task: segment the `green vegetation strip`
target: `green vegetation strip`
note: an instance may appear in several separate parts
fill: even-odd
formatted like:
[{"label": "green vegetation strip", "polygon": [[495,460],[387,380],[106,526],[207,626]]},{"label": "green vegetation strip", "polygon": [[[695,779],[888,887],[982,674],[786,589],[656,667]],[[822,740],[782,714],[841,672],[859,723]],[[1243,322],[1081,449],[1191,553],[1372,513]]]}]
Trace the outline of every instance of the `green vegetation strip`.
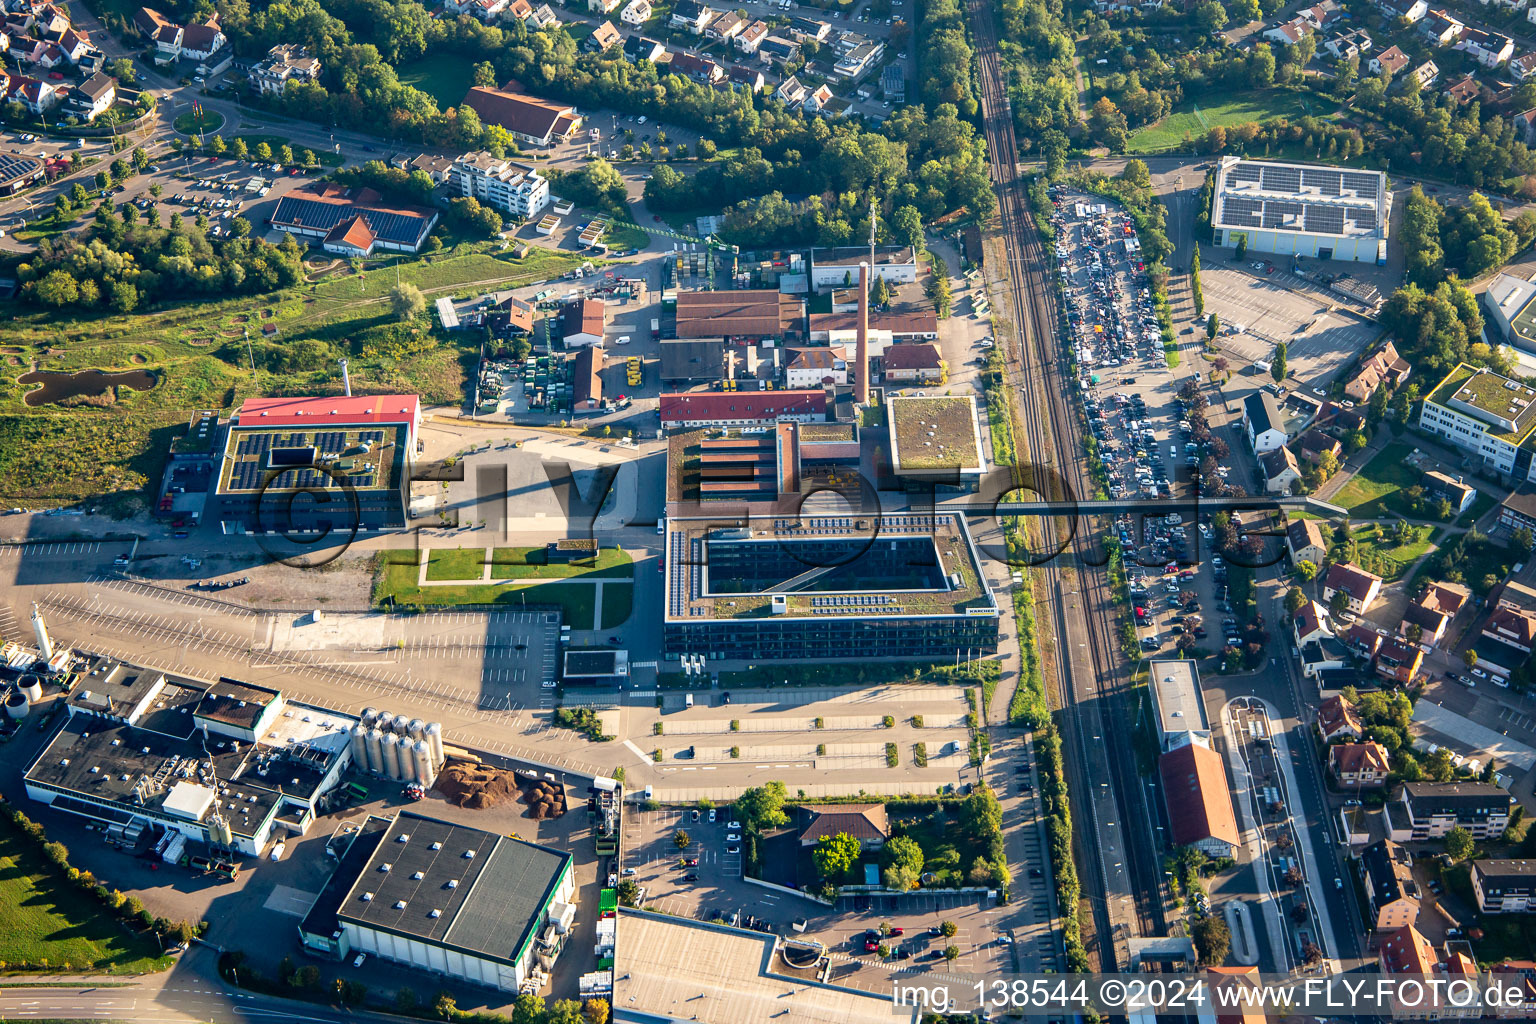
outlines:
[{"label": "green vegetation strip", "polygon": [[1092,969],[1082,938],[1078,910],[1081,892],[1072,854],[1072,824],[1060,737],[1052,725],[1035,735],[1035,744],[1042,801],[1047,817],[1048,844],[1056,887],[1058,916],[1061,922],[1067,969],[1069,973],[1087,973]]}]

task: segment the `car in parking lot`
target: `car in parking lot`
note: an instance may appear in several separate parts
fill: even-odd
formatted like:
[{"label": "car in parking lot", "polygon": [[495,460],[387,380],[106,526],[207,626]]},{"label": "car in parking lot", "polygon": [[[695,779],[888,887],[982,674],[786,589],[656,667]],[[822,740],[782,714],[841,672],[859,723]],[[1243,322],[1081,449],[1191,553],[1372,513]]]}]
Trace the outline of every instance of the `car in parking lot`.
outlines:
[{"label": "car in parking lot", "polygon": [[733,846],[727,846],[724,852],[729,855],[739,854],[740,850],[739,846]]},{"label": "car in parking lot", "polygon": [[727,835],[726,840],[728,842],[741,842],[741,835],[738,833],[732,833]]}]

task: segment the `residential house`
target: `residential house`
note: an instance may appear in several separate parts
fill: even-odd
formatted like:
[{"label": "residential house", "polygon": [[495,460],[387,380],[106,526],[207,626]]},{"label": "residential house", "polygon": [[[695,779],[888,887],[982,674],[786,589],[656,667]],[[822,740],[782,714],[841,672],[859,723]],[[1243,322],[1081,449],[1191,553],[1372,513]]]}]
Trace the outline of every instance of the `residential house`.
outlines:
[{"label": "residential house", "polygon": [[623,38],[616,27],[609,21],[602,21],[581,45],[592,52],[601,53],[612,47],[623,45]]},{"label": "residential house", "polygon": [[622,5],[623,0],[587,0],[587,10],[602,17],[606,17]]},{"label": "residential house", "polygon": [[1260,455],[1285,445],[1287,439],[1282,412],[1274,397],[1266,391],[1258,391],[1244,399],[1243,412],[1244,422],[1250,444],[1256,455]]},{"label": "residential house", "polygon": [[725,12],[710,22],[704,33],[707,38],[723,41],[730,41],[740,34],[749,24],[748,19],[734,12]]},{"label": "residential house", "polygon": [[1454,513],[1458,515],[1470,508],[1478,494],[1478,490],[1458,477],[1453,477],[1438,471],[1427,471],[1421,477],[1420,484],[1423,488],[1425,496],[1436,502],[1443,500],[1447,502]]},{"label": "residential house", "polygon": [[1272,494],[1291,494],[1292,486],[1301,479],[1298,464],[1294,455],[1288,448],[1281,446],[1260,456],[1260,466],[1265,478],[1265,492]]},{"label": "residential house", "polygon": [[630,35],[624,42],[623,51],[625,58],[633,63],[637,63],[642,60],[647,60],[654,63],[666,52],[665,47],[658,41],[638,35]]},{"label": "residential house", "polygon": [[1388,341],[1364,359],[1345,387],[1346,396],[1361,405],[1367,403],[1378,387],[1384,384],[1394,389],[1408,379],[1411,372],[1411,365],[1398,354],[1393,343]]},{"label": "residential house", "polygon": [[1434,646],[1443,639],[1452,620],[1471,600],[1470,590],[1462,585],[1445,581],[1436,581],[1426,584],[1423,593],[1406,605],[1398,630],[1405,636],[1412,636],[1412,627],[1418,627],[1418,642]]},{"label": "residential house", "polygon": [[1262,33],[1262,39],[1281,45],[1290,46],[1299,43],[1301,39],[1307,36],[1312,30],[1306,23],[1297,19],[1273,26]]},{"label": "residential house", "polygon": [[526,22],[533,16],[534,10],[529,0],[511,0],[503,16],[504,20],[514,20]]},{"label": "residential house", "polygon": [[1519,611],[1536,612],[1536,589],[1509,579],[1490,590],[1487,600],[1488,608],[1503,608]]},{"label": "residential house", "polygon": [[1463,30],[1456,43],[1456,48],[1464,51],[1478,61],[1484,67],[1495,68],[1513,56],[1514,42],[1509,36],[1472,27],[1468,27]]},{"label": "residential house", "polygon": [[1328,544],[1322,528],[1315,519],[1298,519],[1289,521],[1286,530],[1286,545],[1293,565],[1303,561],[1309,561],[1320,568],[1326,557]]},{"label": "residential house", "polygon": [[624,7],[620,15],[621,22],[637,28],[641,27],[651,18],[653,11],[650,0],[632,0]]},{"label": "residential house", "polygon": [[670,28],[683,29],[697,35],[702,34],[707,24],[716,16],[717,12],[695,0],[679,0],[673,7],[669,23]]},{"label": "residential house", "polygon": [[1345,645],[1367,660],[1374,658],[1381,647],[1385,638],[1384,633],[1358,622],[1350,625],[1343,638]]},{"label": "residential house", "polygon": [[510,0],[445,0],[444,9],[447,13],[458,15],[470,15],[486,23],[494,22],[507,8]]},{"label": "residential house", "polygon": [[541,147],[548,146],[554,141],[569,138],[580,127],[582,119],[573,106],[550,102],[519,93],[485,87],[473,87],[462,102],[477,112],[483,122],[502,126],[518,141]]},{"label": "residential house", "polygon": [[[1536,616],[1524,611],[1497,607],[1488,618],[1481,631],[1481,635],[1512,648],[1528,656],[1536,644]],[[1524,658],[1516,659],[1516,664],[1523,663]]]},{"label": "residential house", "polygon": [[774,95],[788,106],[794,107],[801,106],[809,92],[808,88],[800,82],[796,76],[792,75],[782,80]]},{"label": "residential house", "polygon": [[1378,75],[1385,74],[1389,77],[1394,76],[1410,63],[1410,57],[1395,45],[1378,53],[1372,57],[1368,63],[1368,69],[1372,75]]},{"label": "residential house", "polygon": [[672,74],[682,75],[693,80],[704,84],[713,85],[723,80],[726,76],[725,70],[712,60],[685,53],[673,54],[672,60],[663,67]]},{"label": "residential house", "polygon": [[1437,8],[1429,11],[1418,25],[1418,30],[1431,44],[1444,46],[1453,43],[1466,29],[1465,24],[1443,8]]},{"label": "residential house", "polygon": [[1389,813],[1388,820],[1394,842],[1419,841],[1442,838],[1455,827],[1462,827],[1472,834],[1474,839],[1483,840],[1499,837],[1508,825],[1513,801],[1508,791],[1495,784],[1486,782],[1410,782],[1403,785],[1395,813]]},{"label": "residential house", "polygon": [[814,847],[821,838],[844,834],[859,840],[861,848],[866,851],[880,850],[890,834],[890,825],[884,804],[842,804],[821,806],[802,806],[798,811],[810,821],[801,831],[800,842],[801,847]]},{"label": "residential house", "polygon": [[1380,934],[1416,924],[1422,893],[1413,875],[1411,857],[1405,848],[1389,839],[1381,839],[1364,848],[1359,856],[1370,912],[1366,924]]},{"label": "residential house", "polygon": [[1510,120],[1516,131],[1516,137],[1529,146],[1536,144],[1536,108],[1531,109],[1511,116]]},{"label": "residential house", "polygon": [[760,93],[766,86],[766,80],[761,71],[740,65],[730,67],[727,78],[730,85],[743,87],[753,93]]},{"label": "residential house", "polygon": [[1374,741],[1336,744],[1329,747],[1328,769],[1340,786],[1349,789],[1377,788],[1385,785],[1390,772],[1389,755],[1385,747]]},{"label": "residential house", "polygon": [[1461,107],[1479,99],[1482,91],[1480,86],[1470,73],[1448,84],[1443,91],[1456,107]]},{"label": "residential house", "polygon": [[1420,89],[1427,89],[1438,80],[1440,72],[1437,64],[1432,60],[1427,60],[1413,70],[1412,74]]},{"label": "residential house", "polygon": [[559,22],[559,17],[548,3],[539,5],[526,20],[526,24],[535,29],[544,29]]},{"label": "residential house", "polygon": [[1528,913],[1536,912],[1536,859],[1481,859],[1472,861],[1471,884],[1480,911],[1485,914]]},{"label": "residential house", "polygon": [[1334,696],[1326,700],[1319,706],[1316,723],[1324,741],[1328,743],[1345,737],[1357,740],[1363,736],[1363,725],[1355,713],[1352,705],[1341,696]]},{"label": "residential house", "polygon": [[1388,18],[1400,18],[1411,24],[1421,21],[1428,12],[1428,5],[1425,0],[1377,0],[1376,6]]},{"label": "residential house", "polygon": [[768,35],[769,31],[768,25],[762,20],[756,20],[739,33],[734,40],[735,47],[741,52],[749,55],[757,53],[759,46]]},{"label": "residential house", "polygon": [[1536,75],[1536,52],[1531,52],[1511,59],[1508,65],[1508,71],[1516,82],[1521,83]]},{"label": "residential house", "polygon": [[891,383],[939,384],[943,381],[946,371],[944,362],[937,346],[932,343],[924,342],[891,345],[885,349],[882,359],[884,381]]},{"label": "residential house", "polygon": [[45,31],[41,33],[45,40],[55,45],[69,63],[78,65],[87,53],[92,52],[89,41],[67,25],[61,32]]},{"label": "residential house", "polygon": [[1299,608],[1292,622],[1293,642],[1298,648],[1314,640],[1333,635],[1328,623],[1328,609],[1316,601],[1310,600]]},{"label": "residential house", "polygon": [[[1425,936],[1411,924],[1390,931],[1378,933],[1378,968],[1383,975],[1394,975],[1431,976],[1435,974],[1438,960],[1432,945]],[[1394,1006],[1392,1015],[1396,1017],[1398,1008]]]},{"label": "residential house", "polygon": [[539,315],[535,306],[515,297],[509,297],[494,305],[486,312],[485,325],[496,337],[501,338],[531,335]]},{"label": "residential house", "polygon": [[1342,60],[1357,59],[1373,50],[1374,43],[1368,34],[1362,29],[1352,29],[1329,38],[1324,44],[1323,50]]},{"label": "residential house", "polygon": [[1301,458],[1313,465],[1319,464],[1324,453],[1330,453],[1337,461],[1342,455],[1343,447],[1339,440],[1314,427],[1302,434],[1298,441],[1298,451]]},{"label": "residential house", "polygon": [[1297,19],[1303,21],[1315,30],[1321,30],[1329,27],[1343,19],[1345,15],[1336,0],[1322,0],[1322,2],[1301,10],[1296,15]]},{"label": "residential house", "polygon": [[51,82],[22,75],[10,75],[7,97],[10,101],[19,102],[27,111],[35,116],[40,116],[61,102],[64,94]]},{"label": "residential house", "polygon": [[849,384],[848,365],[844,351],[841,347],[819,347],[790,349],[790,359],[787,365],[785,381],[787,387],[794,389],[821,387],[828,383],[843,385]]},{"label": "residential house", "polygon": [[791,38],[801,42],[808,40],[814,41],[819,43],[825,41],[831,32],[831,25],[827,22],[800,16],[796,16],[791,18],[788,28]]},{"label": "residential house", "polygon": [[1405,685],[1411,684],[1419,674],[1423,664],[1424,651],[1417,645],[1397,636],[1384,638],[1377,651],[1375,669],[1378,676]]},{"label": "residential house", "polygon": [[160,11],[142,6],[134,14],[129,24],[130,28],[138,35],[147,40],[154,40],[160,28],[171,23]]},{"label": "residential house", "polygon": [[800,47],[798,43],[770,35],[759,44],[757,52],[761,60],[765,63],[782,66],[794,61],[800,56]]},{"label": "residential house", "polygon": [[808,94],[802,104],[803,109],[809,113],[819,113],[824,112],[835,97],[829,86],[822,84]]},{"label": "residential house", "polygon": [[1331,565],[1325,579],[1322,599],[1330,605],[1336,593],[1344,595],[1347,609],[1357,615],[1364,613],[1378,597],[1383,582],[1381,577],[1368,572],[1349,562],[1339,562]]},{"label": "residential house", "polygon": [[877,66],[885,53],[885,43],[872,41],[862,43],[850,49],[841,55],[834,64],[833,72],[839,76],[859,81]]},{"label": "residential house", "polygon": [[88,123],[112,106],[116,99],[115,81],[106,75],[98,72],[88,79],[72,88],[69,92],[67,103],[71,113]]},{"label": "residential house", "polygon": [[904,74],[900,66],[893,64],[887,66],[882,70],[881,79],[881,86],[882,96],[884,100],[898,106],[904,104],[906,91],[906,82]]},{"label": "residential house", "polygon": [[282,95],[289,82],[313,82],[318,80],[322,69],[321,60],[309,54],[306,48],[299,44],[279,44],[270,49],[266,58],[251,66],[248,78],[260,94]]}]

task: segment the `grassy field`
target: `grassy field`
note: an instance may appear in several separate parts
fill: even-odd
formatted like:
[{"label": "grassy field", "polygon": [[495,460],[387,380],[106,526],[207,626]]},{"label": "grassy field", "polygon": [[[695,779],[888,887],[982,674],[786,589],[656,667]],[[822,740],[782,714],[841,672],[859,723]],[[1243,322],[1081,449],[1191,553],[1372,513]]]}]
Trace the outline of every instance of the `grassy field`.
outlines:
[{"label": "grassy field", "polygon": [[471,62],[445,57],[432,57],[404,65],[397,69],[397,76],[402,84],[409,85],[430,95],[437,101],[439,108],[444,110],[461,105],[474,80]]},{"label": "grassy field", "polygon": [[642,249],[650,244],[651,236],[645,231],[632,223],[617,221],[604,234],[602,239],[612,250]]},{"label": "grassy field", "polygon": [[[353,386],[362,392],[419,393],[426,404],[460,404],[467,374],[478,354],[478,341],[468,332],[444,334],[425,317],[400,325],[389,312],[386,296],[396,277],[395,260],[384,258],[358,274],[345,269],[313,284],[269,295],[166,304],[127,316],[71,315],[19,307],[0,346],[0,499],[15,504],[100,500],[136,491],[158,478],[170,440],[197,409],[228,411],[252,395],[338,393],[335,358],[348,356]],[[431,258],[400,260],[399,277],[420,287],[430,301],[558,278],[581,257],[535,248],[522,260],[497,252],[490,241],[462,244]],[[162,373],[162,383],[146,392],[120,391],[99,407],[25,407],[17,378],[35,365],[43,370],[144,369]],[[244,335],[248,329],[258,357],[254,372],[249,364]],[[271,324],[277,333],[263,342],[262,326]]]},{"label": "grassy field", "polygon": [[1415,527],[1414,537],[1402,543],[1395,542],[1390,528],[1383,528],[1379,539],[1375,536],[1376,528],[1373,524],[1355,529],[1352,535],[1357,545],[1357,563],[1366,570],[1381,576],[1387,583],[1401,579],[1407,569],[1434,548],[1435,530],[1427,526]]},{"label": "grassy field", "polygon": [[1159,123],[1144,127],[1131,134],[1127,148],[1129,153],[1155,153],[1182,147],[1186,135],[1195,140],[1204,138],[1212,126],[1228,127],[1250,122],[1261,122],[1282,116],[1294,119],[1307,115],[1322,116],[1332,114],[1336,108],[1331,106],[1324,108],[1316,98],[1285,90],[1284,89],[1242,91],[1222,96],[1208,96],[1200,100],[1183,103]]},{"label": "grassy field", "polygon": [[1420,472],[1402,461],[1412,452],[1411,446],[1398,442],[1390,443],[1372,458],[1330,499],[1332,503],[1345,507],[1356,518],[1381,518],[1406,513],[1406,507],[1399,497],[1399,492],[1419,483]]},{"label": "grassy field", "polygon": [[0,905],[5,908],[6,926],[0,930],[0,960],[7,964],[46,964],[51,968],[67,964],[74,968],[134,972],[159,971],[169,966],[169,959],[161,957],[154,937],[131,934],[89,896],[58,879],[34,848],[8,821],[0,825]]},{"label": "grassy field", "polygon": [[216,112],[206,110],[199,116],[190,112],[178,116],[173,123],[176,131],[184,135],[192,135],[200,133],[210,133],[217,132],[223,125],[225,120],[223,116]]},{"label": "grassy field", "polygon": [[[595,561],[550,564],[546,560],[546,547],[500,547],[491,549],[491,576],[496,579],[524,579],[535,580],[575,578],[585,576],[632,579],[634,571],[632,557],[621,549],[609,548],[600,550]],[[433,548],[428,555],[427,580],[481,580],[485,564],[485,548]]]},{"label": "grassy field", "polygon": [[[597,588],[592,583],[575,581],[505,585],[477,584],[418,586],[416,565],[387,563],[381,568],[374,595],[375,603],[383,604],[392,596],[397,605],[418,605],[426,608],[469,605],[502,606],[552,605],[562,608],[565,622],[575,629],[610,629],[622,624],[632,614],[633,584],[629,582],[605,584],[603,588],[603,606],[600,621],[594,622]],[[605,578],[633,575],[631,565],[629,573],[599,572]]]}]

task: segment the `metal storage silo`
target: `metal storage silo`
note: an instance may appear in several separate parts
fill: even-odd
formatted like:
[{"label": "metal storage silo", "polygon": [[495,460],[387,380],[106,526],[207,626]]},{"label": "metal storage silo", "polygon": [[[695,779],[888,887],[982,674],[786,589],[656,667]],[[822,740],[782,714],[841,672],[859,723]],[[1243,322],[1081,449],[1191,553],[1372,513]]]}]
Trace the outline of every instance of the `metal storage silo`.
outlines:
[{"label": "metal storage silo", "polygon": [[35,703],[41,700],[43,695],[41,681],[38,676],[29,674],[21,677],[18,682],[18,686],[31,702]]},{"label": "metal storage silo", "polygon": [[397,736],[405,736],[408,732],[410,721],[407,715],[402,714],[394,716],[391,724],[392,730]]},{"label": "metal storage silo", "polygon": [[384,772],[390,779],[398,780],[402,778],[400,760],[400,743],[399,738],[391,733],[383,735],[382,744],[382,749]]},{"label": "metal storage silo", "polygon": [[366,735],[367,770],[376,774],[382,774],[384,770],[382,750],[382,744],[383,734],[376,728],[370,728]]},{"label": "metal storage silo", "polygon": [[431,760],[432,756],[430,745],[424,740],[417,740],[413,748],[416,771],[416,778],[424,788],[429,789],[435,784],[436,772]]},{"label": "metal storage silo", "polygon": [[14,689],[7,694],[4,701],[6,713],[10,718],[19,720],[25,718],[30,710],[31,702],[24,690],[20,689]]},{"label": "metal storage silo", "polygon": [[361,715],[360,722],[365,730],[372,727],[377,724],[380,714],[378,710],[369,706],[363,710]]},{"label": "metal storage silo", "polygon": [[433,722],[428,724],[426,728],[426,738],[431,749],[433,768],[440,767],[444,761],[442,727],[440,723]]},{"label": "metal storage silo", "polygon": [[425,723],[420,719],[414,719],[409,722],[407,733],[412,740],[422,740],[425,736]]},{"label": "metal storage silo", "polygon": [[359,722],[347,726],[353,764],[359,770],[367,770],[366,735],[365,727]]}]

